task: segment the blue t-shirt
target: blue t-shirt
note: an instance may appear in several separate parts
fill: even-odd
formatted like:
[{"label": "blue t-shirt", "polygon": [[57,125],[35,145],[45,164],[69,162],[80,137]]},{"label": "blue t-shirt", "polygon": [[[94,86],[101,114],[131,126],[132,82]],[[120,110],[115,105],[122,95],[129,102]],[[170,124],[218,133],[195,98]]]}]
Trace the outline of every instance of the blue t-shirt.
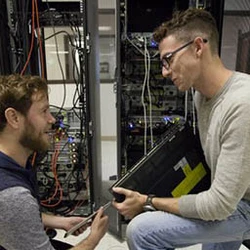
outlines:
[{"label": "blue t-shirt", "polygon": [[38,188],[36,178],[36,174],[32,167],[32,166],[29,160],[27,161],[26,166],[25,168],[21,166],[11,158],[5,154],[1,152],[0,153],[0,191],[4,190],[4,189],[17,186],[21,186],[26,188],[30,190],[31,194],[36,198],[38,199]]}]

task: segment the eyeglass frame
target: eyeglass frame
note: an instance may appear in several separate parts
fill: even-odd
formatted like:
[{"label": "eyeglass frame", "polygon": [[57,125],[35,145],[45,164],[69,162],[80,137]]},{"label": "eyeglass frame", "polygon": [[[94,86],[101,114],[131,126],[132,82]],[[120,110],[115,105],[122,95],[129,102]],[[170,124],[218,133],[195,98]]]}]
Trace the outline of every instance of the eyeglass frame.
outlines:
[{"label": "eyeglass frame", "polygon": [[[163,57],[162,56],[161,63],[162,67],[163,67],[168,70],[170,69],[170,61],[173,56],[178,52],[185,48],[186,47],[190,45],[195,41],[193,40],[191,41],[190,41],[186,43],[180,47],[175,50],[171,52],[166,53]],[[207,39],[203,39],[203,42],[206,43],[209,41]]]}]

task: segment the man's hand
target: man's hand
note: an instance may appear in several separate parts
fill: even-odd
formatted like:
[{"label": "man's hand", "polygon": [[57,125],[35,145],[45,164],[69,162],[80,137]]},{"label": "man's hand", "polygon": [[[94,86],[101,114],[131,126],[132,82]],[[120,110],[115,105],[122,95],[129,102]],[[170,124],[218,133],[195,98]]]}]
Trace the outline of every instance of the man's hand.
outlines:
[{"label": "man's hand", "polygon": [[[84,240],[83,245],[85,248],[83,249],[94,249],[105,234],[108,228],[108,217],[102,213],[104,212],[102,206],[98,211],[92,222],[91,227],[91,231],[88,237]],[[76,249],[78,249],[77,247]]]},{"label": "man's hand", "polygon": [[143,205],[145,204],[147,197],[146,195],[143,195],[138,192],[119,187],[115,187],[114,189],[113,187],[113,191],[119,194],[123,194],[126,198],[125,199],[122,203],[117,202],[114,200],[112,204],[117,209],[119,213],[126,217],[127,219],[131,219],[143,211]]},{"label": "man's hand", "polygon": [[[66,231],[67,231],[74,226],[81,222],[85,220],[83,217],[74,217],[76,216],[67,217],[52,215],[47,215],[49,214],[42,213],[42,220],[44,224],[45,227],[55,229],[62,229]],[[73,234],[76,235],[76,236],[82,233],[89,227],[91,223],[88,223],[86,224],[80,228]]]},{"label": "man's hand", "polygon": [[[73,227],[81,222],[85,220],[86,219],[82,217],[78,217],[73,216],[69,217],[65,217],[64,219],[65,219],[63,226],[63,229],[66,231],[70,230]],[[77,236],[84,232],[91,224],[91,221],[89,222],[78,229],[72,234],[76,236]]]},{"label": "man's hand", "polygon": [[74,247],[73,246],[72,250],[83,250],[81,249],[88,250],[94,250],[98,244],[99,242],[105,234],[108,228],[108,217],[102,213],[104,212],[103,207],[101,207],[98,211],[93,220],[91,226],[91,231],[87,238],[83,240]]}]

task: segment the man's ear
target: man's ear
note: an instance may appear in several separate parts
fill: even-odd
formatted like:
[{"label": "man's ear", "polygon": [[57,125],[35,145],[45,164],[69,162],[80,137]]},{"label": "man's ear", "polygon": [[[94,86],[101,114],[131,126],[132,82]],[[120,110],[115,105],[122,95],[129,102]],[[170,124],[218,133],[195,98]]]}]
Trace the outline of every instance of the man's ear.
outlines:
[{"label": "man's ear", "polygon": [[194,41],[196,48],[195,52],[197,57],[200,57],[203,52],[204,42],[202,38],[201,37],[197,37]]},{"label": "man's ear", "polygon": [[5,110],[5,115],[7,122],[12,128],[17,129],[19,127],[20,121],[21,116],[19,112],[13,108],[10,107]]}]

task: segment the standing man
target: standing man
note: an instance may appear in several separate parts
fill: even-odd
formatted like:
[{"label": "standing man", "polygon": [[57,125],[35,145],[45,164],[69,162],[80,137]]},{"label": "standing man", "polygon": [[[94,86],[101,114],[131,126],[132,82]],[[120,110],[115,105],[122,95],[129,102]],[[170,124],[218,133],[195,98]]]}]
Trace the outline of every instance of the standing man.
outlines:
[{"label": "standing man", "polygon": [[[48,92],[47,83],[39,77],[29,76],[9,75],[11,76],[0,77],[0,206],[1,210],[0,215],[0,245],[7,250],[48,250],[54,249],[51,244],[49,239],[44,230],[44,227],[63,229],[68,230],[83,220],[81,217],[62,217],[44,214],[40,215],[37,188],[35,180],[35,174],[28,160],[29,156],[35,151],[46,151],[50,145],[50,135],[52,124],[56,121],[49,111]],[[104,235],[107,229],[107,216],[102,215],[104,210],[100,209],[93,222],[91,227],[91,231],[87,238],[71,249],[93,250]],[[76,234],[82,233],[87,227],[82,227]]]},{"label": "standing man", "polygon": [[[199,9],[189,9],[183,12],[177,12],[170,21],[164,23],[154,32],[154,39],[158,42],[162,68],[163,77],[169,77],[180,91],[186,91],[191,88],[195,88],[195,103],[197,110],[198,125],[201,142],[207,162],[211,170],[211,186],[209,190],[196,194],[184,195],[178,198],[167,198],[151,197],[123,188],[115,187],[113,191],[126,196],[125,201],[121,203],[113,202],[113,204],[121,214],[129,218],[133,218],[127,229],[128,246],[133,250],[167,250],[189,246],[195,244],[201,243],[203,250],[238,250],[243,240],[250,238],[250,76],[246,74],[229,70],[225,68],[218,54],[219,37],[215,21],[209,12]],[[147,203],[157,211],[143,213],[143,206]]]}]

